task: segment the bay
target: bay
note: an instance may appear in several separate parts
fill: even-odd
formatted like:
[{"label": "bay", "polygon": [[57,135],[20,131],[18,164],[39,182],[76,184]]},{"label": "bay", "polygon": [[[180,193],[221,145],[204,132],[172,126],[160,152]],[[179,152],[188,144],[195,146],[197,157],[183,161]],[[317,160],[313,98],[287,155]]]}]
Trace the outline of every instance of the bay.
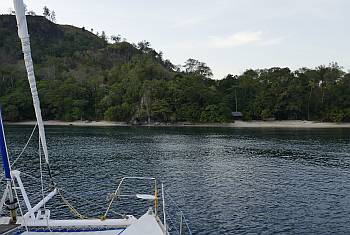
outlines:
[{"label": "bay", "polygon": [[[184,213],[194,234],[269,234],[278,233],[289,234],[302,233],[311,234],[348,233],[350,229],[350,129],[282,129],[265,128],[250,129],[226,128],[118,127],[58,127],[50,126],[46,128],[51,163],[56,183],[66,191],[65,196],[84,214],[95,217],[102,215],[107,205],[107,196],[114,191],[122,176],[150,176],[162,180],[166,189]],[[38,139],[36,134],[22,157],[14,167],[22,172],[29,195],[35,201],[40,200],[41,191],[40,184],[32,178],[40,178],[38,148]],[[6,126],[7,141],[12,161],[20,153],[32,130],[31,126]],[[131,206],[124,202],[117,202],[112,210],[118,213],[133,213],[138,216],[147,210],[147,203],[141,202]],[[64,214],[65,217],[70,217],[69,211],[57,199],[46,206],[52,210],[52,217]],[[44,184],[44,192],[49,191],[49,184]]]}]

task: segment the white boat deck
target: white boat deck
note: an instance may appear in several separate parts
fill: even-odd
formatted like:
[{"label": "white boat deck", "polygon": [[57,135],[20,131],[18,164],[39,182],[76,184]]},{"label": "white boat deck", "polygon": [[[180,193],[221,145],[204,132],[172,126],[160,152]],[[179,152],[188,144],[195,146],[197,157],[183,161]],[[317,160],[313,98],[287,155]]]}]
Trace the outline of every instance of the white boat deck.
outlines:
[{"label": "white boat deck", "polygon": [[89,230],[63,230],[59,231],[52,229],[52,231],[31,231],[21,233],[24,235],[38,235],[36,234],[45,235],[55,235],[59,234],[76,235],[164,235],[165,233],[162,228],[160,223],[157,220],[154,214],[146,213],[135,222],[125,229],[122,228],[118,229],[101,230],[95,231],[93,229]]},{"label": "white boat deck", "polygon": [[[99,227],[106,226],[126,228],[128,226],[137,221],[137,219],[133,216],[129,216],[128,219],[111,219],[103,220],[97,219],[75,220],[58,220],[52,219],[48,220],[48,221],[44,219],[40,220],[31,220],[27,219],[24,221],[22,217],[19,217],[17,223],[31,227],[84,227],[89,226],[93,227],[94,226]],[[1,217],[0,220],[0,224],[9,224],[10,218],[8,217]]]},{"label": "white boat deck", "polygon": [[[28,235],[54,235],[58,234],[81,235],[95,235],[99,234],[106,235],[162,235],[166,234],[163,226],[157,219],[157,217],[152,210],[148,210],[145,214],[138,219],[130,215],[127,219],[115,219],[101,220],[97,219],[83,220],[39,220],[27,220],[25,223],[22,218],[18,218],[18,223],[22,224],[21,228],[23,232],[19,234]],[[0,223],[9,221],[8,217],[4,217],[0,219]],[[24,227],[24,223],[28,227],[28,231],[23,231]]]},{"label": "white boat deck", "polygon": [[142,235],[140,234],[147,235],[164,235],[165,233],[162,229],[162,225],[157,221],[156,217],[152,212],[152,214],[148,212],[142,216],[134,223],[128,227],[125,231],[120,234],[123,235]]},{"label": "white boat deck", "polygon": [[64,232],[60,231],[55,231],[41,232],[43,231],[37,232],[24,232],[21,234],[26,235],[35,235],[39,234],[44,235],[56,235],[60,234],[71,235],[119,235],[125,230],[123,229],[114,229],[114,230],[96,231],[68,231]]}]

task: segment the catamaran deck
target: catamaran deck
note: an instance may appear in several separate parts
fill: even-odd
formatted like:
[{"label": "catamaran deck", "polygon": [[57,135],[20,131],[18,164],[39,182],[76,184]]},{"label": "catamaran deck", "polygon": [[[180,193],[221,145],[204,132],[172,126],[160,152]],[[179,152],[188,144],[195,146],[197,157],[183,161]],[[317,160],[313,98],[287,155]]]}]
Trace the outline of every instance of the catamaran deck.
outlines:
[{"label": "catamaran deck", "polygon": [[[103,221],[99,220],[69,220],[69,223],[63,220],[59,220],[55,222],[55,220],[51,220],[49,226],[45,225],[45,220],[41,221],[44,223],[43,226],[32,226],[28,227],[28,225],[31,225],[29,220],[29,224],[26,224],[27,227],[18,225],[1,225],[4,229],[0,234],[19,235],[19,234],[28,235],[40,234],[41,235],[69,234],[80,235],[92,235],[96,234],[109,235],[138,235],[142,234],[153,235],[163,235],[165,234],[163,225],[158,220],[150,210],[138,219],[131,217],[127,227],[127,220],[124,221],[125,225],[121,224],[118,226],[111,227],[112,224],[121,223],[121,220],[106,220],[109,226],[96,226],[98,223],[103,224]],[[67,227],[57,226],[64,223]],[[68,224],[72,225],[68,227]]]},{"label": "catamaran deck", "polygon": [[18,226],[19,227],[21,226],[17,224],[0,224],[0,234],[4,234],[10,231],[11,231],[15,230]]},{"label": "catamaran deck", "polygon": [[43,235],[56,235],[60,234],[77,235],[95,235],[99,234],[106,235],[120,235],[123,233],[124,229],[118,229],[98,230],[70,230],[66,229],[68,230],[48,230],[28,231],[23,232],[19,231],[18,233],[14,232],[13,234],[24,235],[36,235],[38,234]]}]

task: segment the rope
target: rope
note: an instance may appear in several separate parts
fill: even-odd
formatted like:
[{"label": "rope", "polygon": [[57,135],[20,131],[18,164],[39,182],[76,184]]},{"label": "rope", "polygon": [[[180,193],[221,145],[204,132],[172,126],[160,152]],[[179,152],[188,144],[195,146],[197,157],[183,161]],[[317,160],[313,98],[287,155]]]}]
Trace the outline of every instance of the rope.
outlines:
[{"label": "rope", "polygon": [[[48,173],[52,186],[57,189],[57,191],[61,198],[63,202],[69,209],[72,213],[72,214],[81,219],[86,219],[89,217],[84,216],[80,213],[73,207],[71,203],[68,202],[68,201],[63,195],[58,187],[55,186],[57,186],[52,175],[50,165],[48,161],[46,161],[46,164],[48,168]],[[40,179],[41,185],[42,197],[44,200],[44,192],[43,177],[42,166],[41,147],[41,143],[40,132],[39,135],[39,152],[40,172]],[[50,230],[47,217],[46,217],[47,226]],[[46,202],[44,205],[44,209],[46,212]]]},{"label": "rope", "polygon": [[[80,199],[78,200],[82,200],[90,204],[92,204],[95,202],[85,199],[86,198],[81,198],[81,196],[75,194],[67,191],[63,189],[60,189],[56,187],[57,191],[61,193],[62,194],[58,194],[65,199],[65,204],[68,204],[72,207],[70,208],[74,208],[71,203],[69,203],[67,199],[63,196],[63,193],[71,195],[71,196]],[[20,173],[34,180],[39,183],[42,181],[38,178],[26,173],[22,172]],[[112,210],[110,210],[110,212],[116,215],[123,217],[125,217],[125,214],[118,213]],[[104,207],[100,205],[95,205],[102,209],[104,208]],[[83,216],[82,214],[78,212],[78,214],[82,215],[82,217],[87,218],[88,218],[87,216]],[[43,195],[35,194],[33,195],[37,196],[41,196]],[[79,218],[82,218],[74,214],[72,214]],[[73,210],[77,211],[76,209]]]},{"label": "rope", "polygon": [[[64,192],[74,196],[80,199],[82,199],[78,196],[73,194],[74,193],[69,193],[62,189],[60,189],[56,187],[58,193],[64,203],[68,207],[73,211],[75,211],[73,215],[74,215],[77,217],[82,219],[83,218],[85,219],[89,217],[85,216],[84,216],[77,211],[68,201],[63,195],[62,192]],[[37,182],[40,183],[38,182],[43,183],[42,178],[40,178],[40,179],[29,174],[22,172],[20,173],[24,175],[25,175],[31,178]],[[43,197],[44,193],[43,192],[43,188],[40,196]],[[88,203],[92,203],[91,201],[84,199],[82,200],[84,200],[88,202]],[[116,212],[112,211],[110,212],[117,214]],[[38,196],[40,195],[36,194],[34,195]],[[44,204],[44,208],[45,210],[45,205],[47,204]],[[122,216],[124,215],[120,214],[118,214]],[[42,162],[42,157],[41,160]]]},{"label": "rope", "polygon": [[[81,196],[67,191],[63,189],[59,189],[66,194],[68,194],[75,198],[80,199],[78,200],[82,200],[88,203],[89,204],[94,204],[101,209],[105,209],[105,207],[101,205],[95,204],[95,202],[92,201],[81,197]],[[125,214],[118,213],[112,210],[109,211],[114,214],[122,217],[123,218],[127,215]],[[101,218],[103,218],[102,216]]]},{"label": "rope", "polygon": [[68,201],[63,195],[60,189],[57,188],[57,191],[62,200],[69,209],[73,215],[80,219],[88,219],[88,217],[83,215],[76,210]]},{"label": "rope", "polygon": [[[81,219],[88,219],[88,217],[83,215],[64,197],[62,193],[64,190],[59,189],[56,185],[51,173],[50,165],[47,162],[46,164],[48,168],[48,174],[51,181],[53,187],[57,189],[57,191],[63,202],[69,209],[74,216]],[[21,173],[27,176],[38,181],[40,181],[41,187],[41,197],[44,198],[44,190],[43,173],[41,147],[41,143],[40,132],[39,135],[39,152],[40,174],[40,179],[37,178],[31,175],[27,174],[23,172]],[[22,157],[30,142],[31,141],[36,129],[38,125],[38,123],[36,123],[26,143],[18,156],[11,165],[11,167],[18,162],[18,160]],[[112,213],[123,217],[125,215],[112,211],[111,210]],[[18,202],[19,202],[18,195],[16,191],[17,190],[13,190],[15,191]],[[48,218],[46,218],[47,226],[48,227],[49,227],[48,222]],[[46,212],[46,202],[44,205],[44,209]],[[4,174],[2,174],[2,179],[4,178]],[[20,210],[23,216],[22,210],[20,207]],[[89,203],[91,201],[85,200]],[[26,227],[26,228],[28,232],[27,225]]]},{"label": "rope", "polygon": [[[38,151],[39,153],[40,173],[41,194],[41,196],[44,200],[44,192],[43,171],[42,165],[41,148],[41,142],[40,133],[39,135],[39,147]],[[64,203],[70,210],[74,215],[81,219],[87,219],[87,217],[79,213],[65,198],[59,189],[57,188],[58,193],[61,197]],[[21,152],[15,160],[11,165],[12,166],[20,159],[28,146],[33,136],[38,125],[37,123],[36,123],[31,133],[29,138],[26,143]],[[56,187],[56,183],[55,183],[51,173],[50,165],[47,162],[49,177],[53,186]],[[39,179],[26,173],[22,172],[23,174],[28,176],[34,179],[39,181]],[[20,204],[20,202],[16,190],[14,190],[19,204]],[[47,226],[50,230],[47,217],[46,217]],[[20,210],[23,218],[23,214],[21,206],[20,205]],[[44,209],[46,212],[46,202],[44,205]],[[25,225],[27,232],[28,230],[26,224]],[[4,177],[3,173],[2,175],[2,179]],[[24,222],[25,224],[25,220],[24,218]]]}]

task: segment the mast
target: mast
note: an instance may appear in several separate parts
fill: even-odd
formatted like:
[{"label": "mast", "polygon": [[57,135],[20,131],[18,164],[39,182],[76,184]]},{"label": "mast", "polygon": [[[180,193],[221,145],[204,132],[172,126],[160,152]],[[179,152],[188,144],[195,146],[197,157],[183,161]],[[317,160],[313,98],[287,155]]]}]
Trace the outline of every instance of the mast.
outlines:
[{"label": "mast", "polygon": [[24,60],[31,92],[38,126],[40,138],[45,158],[46,163],[49,164],[48,152],[47,147],[44,126],[41,113],[40,103],[37,90],[33,64],[31,53],[30,42],[28,31],[26,18],[25,13],[23,0],[13,0],[16,15],[18,31],[18,35],[21,41],[22,47],[22,51],[24,55]]},{"label": "mast", "polygon": [[17,216],[16,212],[17,206],[17,202],[14,197],[13,192],[12,183],[11,168],[9,160],[6,142],[2,117],[2,111],[0,106],[0,151],[1,149],[2,160],[5,176],[7,183],[5,193],[7,192],[8,201],[6,201],[7,207],[10,211],[11,219],[10,223],[14,223],[13,224],[17,222]]}]

